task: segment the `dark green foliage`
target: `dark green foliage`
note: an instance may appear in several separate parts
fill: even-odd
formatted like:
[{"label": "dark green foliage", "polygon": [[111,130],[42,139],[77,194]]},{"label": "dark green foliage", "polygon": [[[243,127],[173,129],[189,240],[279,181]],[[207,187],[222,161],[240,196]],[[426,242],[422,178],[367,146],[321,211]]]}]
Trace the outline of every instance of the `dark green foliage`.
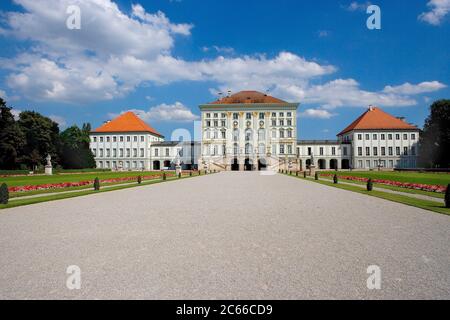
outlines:
[{"label": "dark green foliage", "polygon": [[201,174],[201,170],[199,170],[198,173],[199,177]]},{"label": "dark green foliage", "polygon": [[305,170],[303,174],[304,178],[308,177],[307,176],[307,174]]},{"label": "dark green foliage", "polygon": [[99,191],[100,189],[100,181],[98,177],[96,177],[94,181],[94,189],[95,191]]},{"label": "dark green foliage", "polygon": [[335,184],[339,183],[338,182],[338,176],[335,174],[333,178],[334,185]]},{"label": "dark green foliage", "polygon": [[317,172],[315,172],[315,180],[319,180],[319,173]]},{"label": "dark green foliage", "polygon": [[162,178],[162,179],[164,182],[167,178],[166,174],[164,171]]},{"label": "dark green foliage", "polygon": [[420,156],[419,160],[421,166],[428,167],[450,168],[450,100],[440,100],[434,102],[430,107],[430,114],[425,122],[424,129],[420,137],[420,150],[419,154]]},{"label": "dark green foliage", "polygon": [[4,182],[0,187],[0,204],[8,204],[9,198],[9,193],[7,185]]},{"label": "dark green foliage", "polygon": [[16,169],[20,167],[20,158],[25,141],[25,135],[15,120],[10,108],[7,107],[5,101],[0,97],[0,169]]},{"label": "dark green foliage", "polygon": [[367,182],[367,191],[372,191],[373,189],[373,183],[371,178],[369,178],[369,180]]},{"label": "dark green foliage", "polygon": [[189,175],[191,178],[193,174],[192,175],[192,171],[191,172],[190,170]]},{"label": "dark green foliage", "polygon": [[55,166],[60,163],[59,152],[60,154],[61,145],[58,124],[52,120],[36,112],[30,111],[25,111],[20,113],[18,123],[19,126],[25,135],[26,141],[21,158],[21,162],[26,164],[31,168],[40,165],[45,164],[45,159],[48,153],[52,158],[52,164]]},{"label": "dark green foliage", "polygon": [[72,126],[61,133],[61,141],[62,145],[61,150],[61,163],[65,169],[74,169],[91,168],[95,167],[95,163],[94,156],[91,151],[89,147],[89,136],[90,124],[84,124],[82,130],[76,126]]},{"label": "dark green foliage", "polygon": [[178,174],[178,178],[181,178],[182,177],[182,173],[181,172]]},{"label": "dark green foliage", "polygon": [[298,177],[299,176],[299,172],[297,170],[296,172],[296,176]]},{"label": "dark green foliage", "polygon": [[138,185],[139,184],[143,183],[142,182],[142,177],[139,175],[137,178]]},{"label": "dark green foliage", "polygon": [[450,184],[448,184],[445,195],[445,204],[446,208],[450,208]]}]

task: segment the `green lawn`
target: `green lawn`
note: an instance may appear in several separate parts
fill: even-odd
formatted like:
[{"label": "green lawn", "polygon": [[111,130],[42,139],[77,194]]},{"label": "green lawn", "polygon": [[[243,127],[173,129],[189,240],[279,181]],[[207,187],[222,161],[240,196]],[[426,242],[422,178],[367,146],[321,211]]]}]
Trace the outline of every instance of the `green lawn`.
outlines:
[{"label": "green lawn", "polygon": [[7,183],[8,187],[29,185],[36,185],[52,183],[75,182],[93,180],[97,177],[101,180],[124,177],[133,177],[149,175],[156,173],[163,174],[160,172],[156,172],[106,172],[84,173],[57,174],[50,176],[42,175],[28,176],[6,177],[0,177],[0,183]]},{"label": "green lawn", "polygon": [[424,200],[406,196],[388,193],[380,191],[372,191],[370,192],[357,186],[354,186],[340,183],[336,184],[330,181],[316,180],[299,176],[298,178],[312,182],[346,190],[380,198],[387,200],[401,203],[407,205],[412,206],[431,211],[442,214],[450,215],[450,209],[445,207],[443,204],[434,201]]},{"label": "green lawn", "polygon": [[383,179],[402,182],[417,183],[435,185],[447,186],[450,182],[450,173],[431,173],[409,172],[374,171],[358,172],[356,171],[348,172],[339,171],[341,172],[328,172],[335,175],[335,173],[339,176],[352,176],[368,178],[377,179]]}]

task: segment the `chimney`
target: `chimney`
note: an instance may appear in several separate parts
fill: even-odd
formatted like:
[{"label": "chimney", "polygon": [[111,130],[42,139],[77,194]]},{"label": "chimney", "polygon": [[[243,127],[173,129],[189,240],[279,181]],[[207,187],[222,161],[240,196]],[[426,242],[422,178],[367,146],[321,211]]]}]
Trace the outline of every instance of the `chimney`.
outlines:
[{"label": "chimney", "polygon": [[374,110],[374,106],[373,105],[369,105],[369,111],[373,111]]}]

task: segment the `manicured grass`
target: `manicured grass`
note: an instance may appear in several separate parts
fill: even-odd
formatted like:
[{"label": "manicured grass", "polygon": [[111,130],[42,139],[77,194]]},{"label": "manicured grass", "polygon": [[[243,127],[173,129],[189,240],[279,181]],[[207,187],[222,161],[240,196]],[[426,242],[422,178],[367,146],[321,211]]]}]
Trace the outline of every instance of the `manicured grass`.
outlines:
[{"label": "manicured grass", "polygon": [[55,183],[74,182],[93,180],[97,177],[101,180],[124,177],[136,177],[140,175],[143,176],[153,174],[155,173],[162,174],[162,172],[149,171],[143,172],[134,172],[105,172],[83,173],[57,174],[51,176],[41,175],[29,176],[7,177],[0,177],[0,183],[7,183],[8,187],[29,185],[35,185]]},{"label": "manicured grass", "polygon": [[[444,199],[445,195],[444,193],[431,192],[420,190],[404,188],[393,186],[374,183],[374,187],[386,189],[405,193],[418,194],[432,197],[442,199]],[[366,183],[364,182],[359,181],[347,180],[342,179],[343,182],[361,185],[366,185]],[[333,176],[321,176],[322,179],[327,179],[331,181],[333,178]]]},{"label": "manicured grass", "polygon": [[359,193],[384,199],[427,210],[446,215],[450,215],[450,209],[446,208],[443,204],[437,202],[419,199],[401,195],[394,194],[378,191],[372,191],[370,192],[357,186],[353,186],[345,184],[335,184],[331,182],[321,180],[317,180],[306,178],[306,179],[301,176],[298,177],[294,176],[290,176],[316,183],[345,190]]},{"label": "manicured grass", "polygon": [[422,173],[418,172],[376,171],[359,171],[346,172],[340,171],[338,172],[329,172],[327,173],[336,174],[339,176],[351,176],[368,178],[377,179],[382,179],[403,182],[415,183],[446,186],[450,183],[450,173]]},{"label": "manicured grass", "polygon": [[[158,179],[143,181],[142,184],[132,184],[113,187],[107,188],[102,188],[98,191],[93,191],[92,187],[88,190],[81,190],[80,192],[66,193],[57,194],[57,195],[42,196],[34,198],[24,199],[20,199],[11,201],[6,205],[0,205],[0,209],[3,209],[21,206],[33,204],[50,201],[70,198],[98,193],[113,191],[144,186],[153,184],[173,181],[180,180],[179,178],[175,177],[167,177],[167,180]],[[191,178],[189,175],[185,175],[181,179]],[[199,175],[194,175],[191,177],[196,177]]]}]

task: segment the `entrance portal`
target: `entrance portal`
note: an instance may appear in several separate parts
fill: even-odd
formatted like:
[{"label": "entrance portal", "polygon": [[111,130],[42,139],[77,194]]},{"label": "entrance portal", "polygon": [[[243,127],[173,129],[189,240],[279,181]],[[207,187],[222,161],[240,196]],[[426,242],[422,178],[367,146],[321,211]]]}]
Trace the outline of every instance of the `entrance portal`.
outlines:
[{"label": "entrance portal", "polygon": [[231,165],[231,170],[234,171],[239,171],[239,163],[237,158],[234,158]]},{"label": "entrance portal", "polygon": [[244,167],[244,171],[252,171],[253,169],[253,165],[251,159],[247,158],[246,157]]},{"label": "entrance portal", "polygon": [[261,158],[259,159],[258,160],[258,170],[261,171],[265,171],[267,169],[267,165],[266,160],[265,158]]}]

